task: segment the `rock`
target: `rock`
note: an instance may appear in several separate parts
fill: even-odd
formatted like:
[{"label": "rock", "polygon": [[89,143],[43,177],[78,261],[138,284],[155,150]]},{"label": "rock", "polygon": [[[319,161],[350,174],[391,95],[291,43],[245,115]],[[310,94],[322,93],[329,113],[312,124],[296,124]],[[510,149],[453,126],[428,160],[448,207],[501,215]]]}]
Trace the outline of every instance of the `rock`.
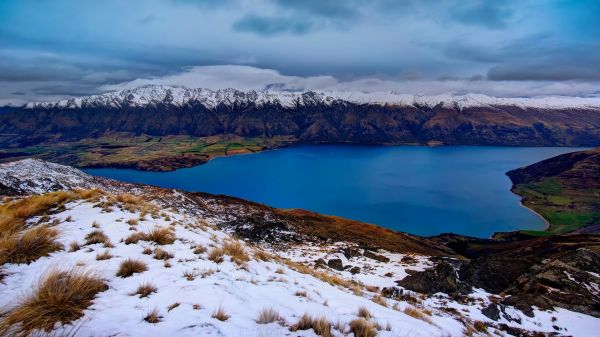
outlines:
[{"label": "rock", "polygon": [[384,287],[381,291],[381,295],[388,298],[395,298],[399,297],[403,295],[403,289],[398,287]]},{"label": "rock", "polygon": [[359,250],[355,248],[349,247],[345,247],[340,250],[340,251],[348,260],[354,257],[362,256]]},{"label": "rock", "polygon": [[355,266],[350,269],[350,273],[353,275],[360,273],[361,269],[360,267],[356,266]]},{"label": "rock", "polygon": [[342,271],[344,270],[344,267],[341,259],[337,258],[339,259],[331,259],[327,262],[327,266],[335,270]]},{"label": "rock", "polygon": [[315,268],[324,268],[327,264],[325,260],[321,258],[320,258],[315,261]]},{"label": "rock", "polygon": [[482,314],[491,319],[497,322],[500,318],[500,311],[497,304],[493,303],[482,309],[481,310]]},{"label": "rock", "polygon": [[395,281],[398,285],[417,292],[431,295],[438,292],[451,293],[462,290],[456,275],[454,267],[447,262],[443,261],[438,264],[432,269],[430,269],[410,275],[399,281]]},{"label": "rock", "polygon": [[405,264],[415,264],[419,261],[418,260],[411,256],[407,256],[409,255],[402,257],[401,262]]},{"label": "rock", "polygon": [[390,261],[390,259],[382,255],[376,254],[370,251],[366,250],[365,250],[363,254],[366,257],[380,262],[384,262],[386,263]]},{"label": "rock", "polygon": [[419,271],[411,269],[405,269],[404,271],[409,275],[413,275],[419,272]]}]

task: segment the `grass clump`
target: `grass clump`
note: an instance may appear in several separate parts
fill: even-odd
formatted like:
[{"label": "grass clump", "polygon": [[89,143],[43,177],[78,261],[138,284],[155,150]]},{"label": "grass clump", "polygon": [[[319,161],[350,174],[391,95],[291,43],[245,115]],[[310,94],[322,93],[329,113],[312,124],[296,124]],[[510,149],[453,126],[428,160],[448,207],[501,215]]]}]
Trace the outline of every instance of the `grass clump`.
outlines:
[{"label": "grass clump", "polygon": [[54,270],[44,276],[34,290],[4,315],[0,321],[0,336],[28,336],[39,330],[48,332],[52,330],[57,323],[66,324],[83,316],[83,311],[89,306],[96,295],[108,288],[102,280],[89,273],[79,272],[73,270],[65,271]]},{"label": "grass clump", "polygon": [[122,262],[116,275],[123,278],[131,276],[136,273],[142,273],[148,269],[147,265],[143,262],[138,260],[131,259],[127,259]]},{"label": "grass clump", "polygon": [[105,250],[105,251],[96,255],[96,260],[98,260],[98,261],[111,259],[113,256],[110,252],[109,250]]},{"label": "grass clump", "polygon": [[411,306],[406,307],[403,312],[408,315],[414,318],[422,320],[426,322],[431,323],[431,319],[421,310],[418,308]]},{"label": "grass clump", "polygon": [[332,337],[331,329],[332,325],[325,317],[313,317],[306,312],[298,321],[298,322],[291,326],[290,329],[291,331],[306,330],[313,329],[314,333],[320,336],[325,337]]},{"label": "grass clump", "polygon": [[223,262],[223,260],[224,252],[222,248],[214,248],[209,251],[208,256],[207,258],[212,261],[218,264],[219,263]]},{"label": "grass clump", "polygon": [[153,309],[144,317],[144,321],[148,322],[153,324],[158,323],[162,320],[162,317],[157,309]]},{"label": "grass clump", "polygon": [[366,307],[362,306],[358,308],[358,317],[359,317],[363,318],[367,320],[371,319],[372,316],[370,312]]},{"label": "grass clump", "polygon": [[159,245],[172,244],[176,239],[173,232],[171,228],[165,227],[159,227],[161,228],[156,228],[151,231],[147,233],[139,232],[134,233],[124,240],[126,244],[134,244],[140,241],[148,241],[153,242]]},{"label": "grass clump", "polygon": [[153,293],[155,293],[157,290],[156,286],[155,286],[150,283],[143,283],[138,286],[138,287],[133,295],[137,295],[141,298],[147,297]]},{"label": "grass clump", "polygon": [[0,237],[0,265],[7,263],[30,263],[44,256],[48,256],[51,253],[63,249],[62,245],[56,241],[58,234],[57,230],[42,225],[26,230],[21,233],[5,234]]},{"label": "grass clump", "polygon": [[256,321],[259,324],[267,324],[279,321],[282,321],[282,319],[278,312],[275,309],[271,308],[263,308],[259,313],[258,317]]},{"label": "grass clump", "polygon": [[77,198],[79,196],[74,192],[58,191],[29,197],[0,205],[0,234],[4,235],[13,234],[22,230],[24,226],[25,220],[31,217],[48,213],[53,209],[63,205]]},{"label": "grass clump", "polygon": [[198,245],[194,247],[193,253],[196,254],[202,254],[206,252],[207,251],[206,247],[205,247],[201,245]]},{"label": "grass clump", "polygon": [[99,230],[95,230],[85,235],[85,241],[86,239],[85,245],[89,245],[101,243],[102,244],[107,248],[109,248],[113,246],[108,237],[103,231]]},{"label": "grass clump", "polygon": [[230,240],[232,241],[227,241],[223,243],[222,249],[224,253],[230,257],[232,261],[239,265],[241,265],[249,261],[249,257],[245,250],[244,246],[241,242]]},{"label": "grass clump", "polygon": [[349,324],[350,330],[354,335],[356,337],[375,337],[377,334],[377,329],[373,323],[364,318],[353,319]]},{"label": "grass clump", "polygon": [[220,305],[212,314],[211,317],[217,319],[221,321],[227,321],[230,317]]},{"label": "grass clump", "polygon": [[81,247],[77,241],[72,241],[69,245],[69,252],[74,252],[80,250]]},{"label": "grass clump", "polygon": [[159,247],[154,250],[154,259],[161,260],[167,260],[174,257],[175,256],[171,253]]}]

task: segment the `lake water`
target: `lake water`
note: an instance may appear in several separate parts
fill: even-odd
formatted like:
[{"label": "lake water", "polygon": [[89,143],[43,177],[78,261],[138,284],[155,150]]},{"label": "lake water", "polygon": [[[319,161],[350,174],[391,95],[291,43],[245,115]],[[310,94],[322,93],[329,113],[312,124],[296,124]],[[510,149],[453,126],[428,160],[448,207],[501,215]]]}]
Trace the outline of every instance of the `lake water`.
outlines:
[{"label": "lake water", "polygon": [[434,235],[447,232],[488,238],[494,231],[508,231],[520,229],[543,229],[546,225],[540,217],[520,205],[518,197],[510,192],[511,183],[504,172],[560,154],[577,150],[573,148],[531,148],[487,147],[396,147],[323,145],[294,147],[254,154],[217,158],[204,165],[170,172],[148,172],[120,169],[86,169],[88,173],[124,181],[144,183],[163,187],[230,195],[282,208],[302,208],[322,213],[355,219],[418,235]]}]

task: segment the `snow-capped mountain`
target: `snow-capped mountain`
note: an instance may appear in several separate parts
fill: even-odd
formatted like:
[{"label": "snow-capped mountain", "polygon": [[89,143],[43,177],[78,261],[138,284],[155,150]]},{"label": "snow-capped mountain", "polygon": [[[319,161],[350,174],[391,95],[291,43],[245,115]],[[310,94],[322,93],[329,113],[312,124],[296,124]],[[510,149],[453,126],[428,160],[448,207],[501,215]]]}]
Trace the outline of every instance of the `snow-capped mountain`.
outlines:
[{"label": "snow-capped mountain", "polygon": [[274,105],[291,108],[301,106],[309,106],[321,104],[329,105],[334,102],[345,102],[357,104],[375,104],[382,105],[386,104],[406,106],[422,106],[433,107],[441,104],[448,107],[456,107],[461,108],[487,106],[505,106],[532,107],[548,109],[556,109],[573,107],[587,109],[591,108],[595,109],[600,108],[600,98],[566,97],[512,98],[500,98],[479,94],[454,95],[446,94],[430,96],[401,94],[394,92],[317,92],[313,91],[301,92],[273,91],[240,91],[232,88],[217,90],[198,88],[190,89],[181,87],[161,86],[144,86],[134,89],[129,89],[97,95],[50,102],[30,103],[26,105],[26,109],[45,108],[87,108],[107,106],[117,108],[128,106],[138,107],[154,104],[170,104],[176,106],[182,106],[194,102],[198,102],[210,109],[222,104],[226,106],[243,106],[253,104],[257,106]]}]

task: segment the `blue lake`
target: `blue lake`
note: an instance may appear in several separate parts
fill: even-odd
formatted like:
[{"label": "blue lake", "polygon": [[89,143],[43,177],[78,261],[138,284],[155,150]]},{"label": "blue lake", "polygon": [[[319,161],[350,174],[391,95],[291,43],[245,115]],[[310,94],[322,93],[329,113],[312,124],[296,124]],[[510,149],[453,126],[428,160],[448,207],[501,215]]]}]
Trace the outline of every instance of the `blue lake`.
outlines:
[{"label": "blue lake", "polygon": [[418,235],[434,235],[447,232],[488,238],[494,231],[508,231],[520,229],[543,229],[546,225],[540,217],[520,205],[518,197],[510,192],[511,183],[504,172],[560,154],[579,150],[575,148],[469,147],[465,146],[447,147],[396,147],[323,145],[294,147],[254,154],[217,158],[204,165],[170,172],[148,172],[120,169],[86,169],[88,173],[124,181],[143,183],[164,187],[231,195],[282,208],[302,208],[322,213],[355,219]]}]

